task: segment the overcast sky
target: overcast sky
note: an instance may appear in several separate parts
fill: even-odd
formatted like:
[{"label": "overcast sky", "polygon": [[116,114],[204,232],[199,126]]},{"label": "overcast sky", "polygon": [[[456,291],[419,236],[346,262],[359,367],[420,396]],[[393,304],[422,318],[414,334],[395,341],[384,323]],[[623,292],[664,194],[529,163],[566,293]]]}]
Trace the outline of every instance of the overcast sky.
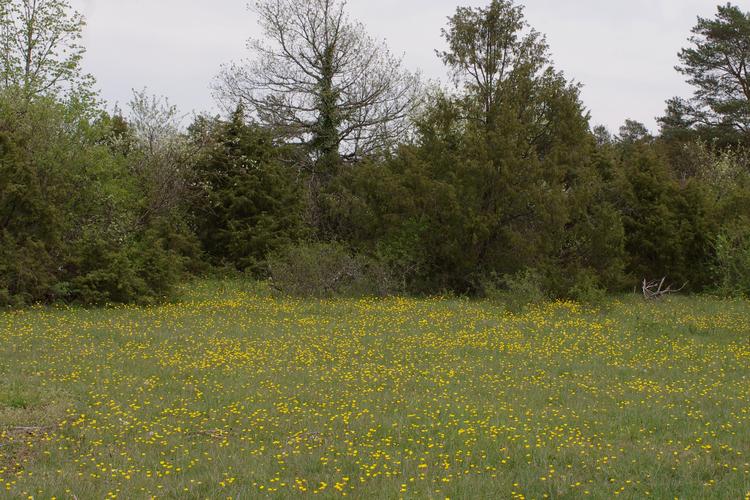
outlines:
[{"label": "overcast sky", "polygon": [[[557,69],[584,85],[583,99],[592,116],[592,124],[604,124],[614,131],[628,118],[639,120],[655,129],[655,117],[662,113],[666,99],[675,95],[689,95],[690,89],[673,67],[678,63],[677,52],[684,46],[698,15],[709,17],[714,16],[718,0],[525,0],[527,21],[547,36]],[[71,0],[72,5],[87,17],[85,68],[96,77],[103,97],[111,103],[127,104],[133,88],[148,87],[150,92],[166,96],[184,112],[216,111],[209,86],[222,64],[246,57],[246,39],[260,35],[254,14],[246,9],[246,0]],[[349,0],[349,12],[364,23],[372,35],[386,40],[394,53],[403,54],[406,66],[434,79],[444,78],[445,70],[435,55],[435,49],[444,47],[439,31],[458,5],[482,6],[490,0]]]}]

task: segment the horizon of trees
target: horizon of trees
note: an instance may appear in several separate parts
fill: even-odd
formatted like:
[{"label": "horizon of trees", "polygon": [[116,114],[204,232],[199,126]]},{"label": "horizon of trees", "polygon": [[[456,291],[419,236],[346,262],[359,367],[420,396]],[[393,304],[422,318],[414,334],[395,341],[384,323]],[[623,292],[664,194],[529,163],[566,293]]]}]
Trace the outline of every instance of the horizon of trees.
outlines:
[{"label": "horizon of trees", "polygon": [[714,19],[699,18],[676,67],[694,88],[693,97],[667,99],[659,133],[653,136],[643,124],[627,119],[616,135],[591,123],[577,85],[555,67],[545,38],[524,20],[523,7],[510,0],[489,0],[485,8],[458,7],[442,32],[446,48],[436,51],[454,82],[453,89],[424,84],[348,13],[342,0],[260,0],[254,5],[266,38],[249,42],[252,57],[221,69],[214,91],[227,116],[198,115],[185,129],[179,111],[165,99],[136,90],[126,112],[106,112],[81,64],[86,49],[79,44],[85,20],[63,0],[0,0],[0,306],[59,301],[90,304],[164,301],[187,276],[229,270],[272,281],[280,290],[310,295],[408,293],[490,295],[514,290],[586,300],[664,276],[691,291],[750,296],[750,14],[731,4],[719,5]]}]

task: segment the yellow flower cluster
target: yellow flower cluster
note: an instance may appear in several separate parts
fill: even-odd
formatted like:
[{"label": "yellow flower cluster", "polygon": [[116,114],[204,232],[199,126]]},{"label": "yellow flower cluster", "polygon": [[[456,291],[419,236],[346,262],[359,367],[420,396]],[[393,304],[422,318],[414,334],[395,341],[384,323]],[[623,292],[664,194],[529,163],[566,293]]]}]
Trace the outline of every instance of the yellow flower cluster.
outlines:
[{"label": "yellow flower cluster", "polygon": [[323,497],[390,498],[478,498],[679,497],[750,498],[750,303],[687,298],[653,305],[629,299],[612,301],[597,311],[562,302],[535,307],[514,315],[496,304],[455,299],[377,299],[313,301],[282,299],[227,289],[180,303],[148,308],[122,307],[100,310],[38,308],[0,314],[0,399],[0,495],[25,498],[281,498],[303,494]]}]

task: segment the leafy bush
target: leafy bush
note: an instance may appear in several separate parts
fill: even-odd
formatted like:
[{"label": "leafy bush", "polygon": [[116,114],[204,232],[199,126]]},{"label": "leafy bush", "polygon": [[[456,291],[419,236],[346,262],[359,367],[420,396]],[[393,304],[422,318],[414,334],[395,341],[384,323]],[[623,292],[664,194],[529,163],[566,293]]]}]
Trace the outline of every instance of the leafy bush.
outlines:
[{"label": "leafy bush", "polygon": [[716,261],[714,267],[714,272],[718,290],[722,294],[730,296],[750,296],[750,221],[742,220],[725,228],[718,236],[715,243]]},{"label": "leafy bush", "polygon": [[594,304],[599,304],[603,302],[606,297],[607,291],[600,285],[600,281],[597,276],[593,271],[583,270],[576,274],[573,285],[568,294],[571,298],[581,303]]},{"label": "leafy bush", "polygon": [[189,242],[185,243],[177,230],[163,222],[143,229],[124,241],[103,239],[99,233],[89,235],[77,245],[78,252],[71,262],[71,280],[66,284],[67,300],[85,304],[130,303],[148,304],[168,299],[184,276],[185,265],[189,262]]},{"label": "leafy bush", "polygon": [[[149,303],[169,296],[187,263],[196,268],[199,246],[177,201],[165,205],[161,197],[166,193],[173,199],[173,190],[155,185],[141,174],[134,159],[115,147],[116,122],[109,117],[71,102],[59,102],[52,98],[20,99],[12,92],[0,89],[0,306],[20,306],[37,302],[64,301],[91,304],[112,302]],[[127,133],[127,125],[123,121],[121,128]]]},{"label": "leafy bush", "polygon": [[273,287],[278,291],[289,295],[305,297],[363,296],[384,296],[394,292],[394,281],[388,269],[379,262],[360,255],[354,255],[339,243],[311,243],[302,245],[289,247],[268,260],[270,275]]},{"label": "leafy bush", "polygon": [[6,231],[0,234],[0,307],[14,307],[51,298],[54,293],[53,287],[56,280],[53,263],[44,243],[34,238],[28,238],[21,242]]},{"label": "leafy bush", "polygon": [[483,281],[482,286],[485,297],[491,300],[501,302],[507,306],[510,311],[519,311],[531,304],[539,304],[549,299],[543,285],[543,279],[540,273],[534,269],[527,269],[512,275],[505,275],[501,277],[496,276],[492,276],[488,279]]}]

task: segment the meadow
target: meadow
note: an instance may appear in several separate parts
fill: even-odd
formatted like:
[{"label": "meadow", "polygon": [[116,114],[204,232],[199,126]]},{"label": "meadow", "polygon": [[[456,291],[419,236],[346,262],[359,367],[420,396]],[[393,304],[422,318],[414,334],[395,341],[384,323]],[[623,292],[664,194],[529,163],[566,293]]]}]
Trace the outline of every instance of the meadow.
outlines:
[{"label": "meadow", "polygon": [[0,313],[0,496],[11,498],[284,498],[294,496],[373,498],[693,498],[750,499],[750,301],[679,296],[651,303],[630,295],[611,299],[595,307],[557,301],[514,312],[499,304],[455,298],[302,300],[275,298],[257,287],[230,282],[199,282],[186,289],[181,302],[151,307],[122,306],[100,309],[38,307]]}]

